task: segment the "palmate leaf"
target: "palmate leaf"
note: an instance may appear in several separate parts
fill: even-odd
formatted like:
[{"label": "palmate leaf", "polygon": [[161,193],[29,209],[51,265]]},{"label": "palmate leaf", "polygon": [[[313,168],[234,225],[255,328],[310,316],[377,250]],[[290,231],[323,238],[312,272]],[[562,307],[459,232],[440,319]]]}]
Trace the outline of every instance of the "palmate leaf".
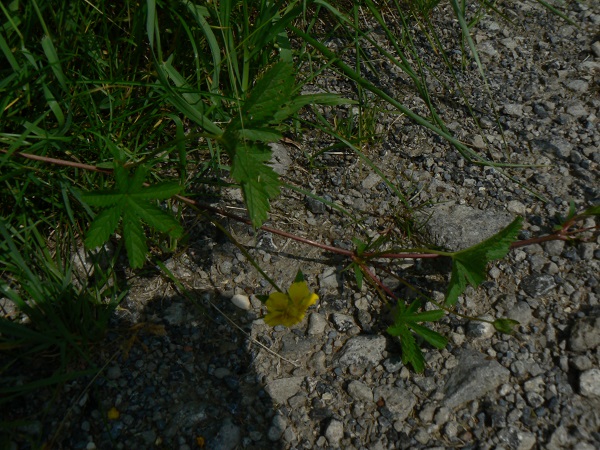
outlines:
[{"label": "palmate leaf", "polygon": [[156,200],[164,200],[178,193],[182,188],[174,182],[159,183],[149,187],[142,186],[149,169],[140,166],[132,175],[121,166],[115,166],[115,172],[116,188],[104,191],[85,193],[80,196],[83,201],[93,206],[109,207],[96,216],[87,233],[85,244],[87,248],[94,248],[103,245],[115,231],[121,219],[122,220],[123,236],[131,268],[139,268],[143,266],[148,250],[144,233],[142,222],[174,238],[180,237],[183,233],[183,229],[179,223],[172,215],[156,206]]},{"label": "palmate leaf", "polygon": [[486,278],[486,272],[487,264],[491,261],[503,258],[509,252],[511,244],[515,241],[520,230],[523,218],[517,217],[514,221],[505,228],[493,236],[478,244],[469,248],[456,252],[451,255],[452,259],[452,273],[450,282],[446,297],[446,304],[451,305],[455,304],[459,297],[469,284],[475,288],[481,284]]},{"label": "palmate leaf", "polygon": [[419,324],[419,322],[430,322],[439,320],[444,314],[444,310],[437,310],[417,312],[421,305],[420,301],[416,300],[406,307],[401,301],[398,302],[394,316],[394,325],[387,328],[387,332],[391,335],[399,338],[402,350],[402,359],[404,364],[410,363],[416,372],[422,372],[425,366],[423,354],[417,343],[413,333],[415,333],[423,338],[426,342],[439,349],[444,348],[447,343],[447,339],[440,334],[424,326]]}]

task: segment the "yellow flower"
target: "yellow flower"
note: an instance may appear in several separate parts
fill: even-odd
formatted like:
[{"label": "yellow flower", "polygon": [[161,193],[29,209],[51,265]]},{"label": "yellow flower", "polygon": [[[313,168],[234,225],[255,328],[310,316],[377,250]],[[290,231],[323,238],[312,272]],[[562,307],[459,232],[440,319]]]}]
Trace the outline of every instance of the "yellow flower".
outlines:
[{"label": "yellow flower", "polygon": [[302,321],[305,316],[306,310],[318,300],[318,296],[310,291],[305,281],[292,283],[287,293],[277,292],[270,294],[265,304],[267,308],[268,312],[264,319],[265,323],[271,326],[282,325],[289,327]]},{"label": "yellow flower", "polygon": [[120,415],[120,412],[114,407],[110,408],[107,413],[107,418],[110,420],[115,420],[119,419]]}]

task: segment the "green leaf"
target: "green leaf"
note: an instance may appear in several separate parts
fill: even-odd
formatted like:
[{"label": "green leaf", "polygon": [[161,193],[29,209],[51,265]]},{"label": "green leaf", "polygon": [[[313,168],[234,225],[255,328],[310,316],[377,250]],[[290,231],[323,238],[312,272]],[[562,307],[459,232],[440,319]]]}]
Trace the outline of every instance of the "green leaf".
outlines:
[{"label": "green leaf", "polygon": [[397,325],[388,328],[387,331],[390,335],[399,337],[402,351],[402,362],[405,364],[410,363],[418,374],[424,372],[425,364],[424,357],[421,350],[417,344],[412,332],[404,325]]},{"label": "green leaf", "polygon": [[277,131],[272,129],[266,128],[257,128],[255,129],[241,129],[237,132],[239,140],[260,141],[265,142],[275,142],[281,139],[282,135]]},{"label": "green leaf", "polygon": [[248,210],[250,218],[254,227],[259,228],[268,218],[267,214],[270,208],[269,200],[279,194],[279,190],[280,182],[277,174],[271,167],[267,165],[271,158],[271,151],[266,146],[257,144],[240,144],[236,149],[233,159],[231,174],[233,178],[241,184],[242,189]]},{"label": "green leaf", "polygon": [[139,204],[129,199],[128,204],[132,212],[133,212],[148,225],[175,238],[179,238],[183,233],[183,229],[177,220],[167,212],[152,204]]},{"label": "green leaf", "polygon": [[363,274],[361,267],[357,264],[353,264],[353,268],[357,285],[358,291],[362,290],[362,284],[364,275]]},{"label": "green leaf", "polygon": [[294,280],[294,282],[304,282],[305,280],[305,278],[301,270],[299,269]]},{"label": "green leaf", "polygon": [[262,125],[273,120],[276,112],[287,102],[291,99],[294,86],[293,64],[285,62],[279,62],[266,71],[262,77],[257,82],[251,91],[250,96],[243,104],[242,111],[246,126],[253,124],[258,124]]},{"label": "green leaf", "polygon": [[148,250],[145,241],[144,233],[139,219],[131,212],[125,210],[123,217],[123,235],[125,240],[125,244],[130,264],[132,268],[141,268],[145,261],[146,255]]},{"label": "green leaf", "polygon": [[454,252],[451,256],[453,261],[451,278],[446,297],[446,303],[450,305],[454,305],[469,284],[475,288],[481,284],[486,278],[486,272],[487,264],[491,261],[503,258],[509,252],[511,244],[516,240],[523,220],[521,217],[517,217],[514,221],[505,228],[493,236],[478,244],[462,251]]},{"label": "green leaf", "polygon": [[444,310],[437,310],[417,312],[421,305],[421,301],[415,300],[407,307],[400,301],[398,302],[394,316],[394,324],[386,329],[390,335],[399,337],[402,350],[402,359],[405,364],[410,363],[417,373],[424,371],[424,358],[421,350],[417,344],[413,332],[420,336],[427,342],[439,349],[444,348],[447,344],[447,339],[440,334],[422,325],[417,322],[429,322],[439,320],[444,314]]},{"label": "green leaf", "polygon": [[586,215],[596,215],[596,216],[600,215],[600,205],[596,205],[585,210],[583,214]]},{"label": "green leaf", "polygon": [[116,188],[98,192],[83,193],[81,200],[91,205],[108,208],[98,214],[88,230],[85,242],[86,248],[93,248],[103,245],[115,231],[122,217],[123,237],[131,268],[139,268],[143,266],[148,250],[146,243],[142,222],[159,231],[165,233],[174,238],[180,237],[183,233],[183,229],[179,223],[173,216],[156,205],[156,201],[166,199],[178,193],[182,189],[177,183],[169,182],[159,183],[149,187],[143,187],[144,180],[148,173],[148,168],[141,166],[131,175],[123,166],[117,165],[114,171],[116,183]]},{"label": "green leaf", "polygon": [[121,207],[115,206],[105,210],[98,214],[88,230],[85,240],[85,246],[90,249],[92,249],[103,245],[114,232],[118,225],[121,215]]},{"label": "green leaf", "polygon": [[511,319],[503,318],[499,318],[501,319],[496,319],[493,323],[495,329],[499,332],[506,334],[510,334],[514,331],[514,327],[520,325],[520,322]]}]

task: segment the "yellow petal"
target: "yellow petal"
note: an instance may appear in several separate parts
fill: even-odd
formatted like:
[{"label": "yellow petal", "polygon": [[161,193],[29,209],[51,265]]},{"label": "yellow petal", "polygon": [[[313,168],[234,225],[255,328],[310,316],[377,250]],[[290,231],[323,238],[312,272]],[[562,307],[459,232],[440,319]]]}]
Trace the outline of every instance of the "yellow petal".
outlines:
[{"label": "yellow petal", "polygon": [[306,297],[312,295],[305,281],[300,282],[293,282],[288,291],[290,297],[294,303],[298,304]]},{"label": "yellow petal", "polygon": [[319,297],[314,293],[310,293],[310,294],[302,299],[299,306],[305,311],[307,310],[309,306],[315,304]]},{"label": "yellow petal", "polygon": [[265,304],[265,305],[269,311],[274,310],[285,310],[290,302],[288,295],[280,292],[275,292],[270,294]]}]

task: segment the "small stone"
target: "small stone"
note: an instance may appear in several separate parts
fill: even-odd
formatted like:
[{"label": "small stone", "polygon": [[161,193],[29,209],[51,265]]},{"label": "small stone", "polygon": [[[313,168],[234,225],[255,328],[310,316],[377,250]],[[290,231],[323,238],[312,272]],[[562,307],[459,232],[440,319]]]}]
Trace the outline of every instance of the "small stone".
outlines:
[{"label": "small stone", "polygon": [[376,186],[377,185],[382,181],[380,176],[375,173],[370,173],[361,183],[363,188],[369,190]]},{"label": "small stone", "polygon": [[[495,329],[493,325],[487,322],[485,322],[474,320],[469,322],[467,326],[467,336],[478,339],[487,339],[495,333]],[[486,315],[485,319],[493,319]]]},{"label": "small stone", "polygon": [[520,301],[512,308],[507,312],[507,318],[518,321],[522,326],[526,326],[531,322],[532,318],[532,312],[531,308],[528,303],[524,301]]},{"label": "small stone", "polygon": [[241,441],[241,429],[230,420],[232,419],[225,419],[211,445],[210,448],[217,450],[232,450],[238,447]]},{"label": "small stone", "polygon": [[564,249],[565,243],[565,241],[561,240],[553,240],[555,241],[551,241],[544,243],[544,247],[546,252],[549,256],[560,256],[562,253]]},{"label": "small stone", "polygon": [[267,383],[265,390],[271,397],[275,403],[282,404],[286,402],[291,397],[300,391],[301,384],[304,378],[300,376],[294,377],[284,378],[273,380]]},{"label": "small stone", "polygon": [[269,440],[274,441],[278,441],[281,437],[287,427],[287,421],[285,417],[280,414],[276,414],[272,420],[271,426],[268,431],[267,435]]},{"label": "small stone", "polygon": [[383,353],[386,343],[385,337],[381,336],[356,336],[348,340],[338,354],[338,363],[342,366],[358,365],[363,366],[377,366],[383,358]]},{"label": "small stone", "polygon": [[316,312],[312,312],[309,317],[309,321],[308,325],[307,334],[310,336],[314,336],[323,334],[326,326],[327,322],[324,315]]},{"label": "small stone", "polygon": [[166,309],[164,313],[164,319],[171,325],[177,326],[182,324],[186,321],[185,306],[181,303],[174,303]]},{"label": "small stone", "polygon": [[591,242],[587,242],[579,245],[579,254],[582,260],[588,261],[594,259],[595,244]]},{"label": "small stone", "polygon": [[354,318],[348,315],[336,312],[331,315],[331,320],[338,331],[343,332],[347,331],[356,325]]},{"label": "small stone", "polygon": [[594,368],[585,371],[581,373],[579,381],[579,386],[581,395],[588,397],[600,397],[600,369]]},{"label": "small stone", "polygon": [[121,377],[121,370],[119,366],[115,365],[110,367],[107,370],[106,377],[111,380],[115,380]]},{"label": "small stone", "polygon": [[522,117],[523,115],[523,105],[521,104],[508,104],[504,105],[503,110],[504,114],[515,117]]},{"label": "small stone", "polygon": [[600,346],[600,316],[594,319],[584,318],[577,321],[574,325],[570,333],[569,344],[571,350],[581,352],[592,350]]},{"label": "small stone", "polygon": [[444,405],[450,408],[455,408],[463,404],[473,400],[478,399],[490,391],[507,382],[510,376],[510,372],[496,361],[486,359],[486,355],[470,350],[462,350],[459,355],[459,363],[450,373],[445,388],[445,392]]},{"label": "small stone", "polygon": [[340,442],[344,435],[344,429],[343,424],[340,420],[332,419],[325,430],[325,437],[330,445],[336,448],[340,448]]},{"label": "small stone", "polygon": [[236,294],[231,298],[231,302],[237,307],[244,310],[248,310],[251,309],[251,303],[249,297],[245,295],[241,294]]},{"label": "small stone", "polygon": [[535,273],[524,278],[521,282],[520,287],[529,295],[533,298],[537,298],[544,295],[551,290],[556,287],[556,284],[553,277],[549,275],[541,275]]},{"label": "small stone", "polygon": [[507,206],[507,210],[510,212],[521,216],[525,216],[527,212],[526,208],[524,204],[516,200],[512,200],[508,202]]},{"label": "small stone", "polygon": [[595,42],[591,44],[591,49],[594,54],[597,58],[600,58],[600,41],[595,41]]},{"label": "small stone", "polygon": [[587,81],[583,80],[574,80],[566,83],[567,88],[573,91],[578,92],[586,92],[589,88],[589,84]]},{"label": "small stone", "polygon": [[338,275],[334,267],[327,267],[319,277],[320,281],[320,286],[324,289],[338,289],[340,284],[339,285]]},{"label": "small stone", "polygon": [[389,385],[382,386],[379,386],[374,390],[373,397],[375,401],[383,400],[387,408],[394,416],[394,420],[403,420],[411,414],[417,401],[416,396],[411,392],[403,388]]},{"label": "small stone", "polygon": [[358,401],[369,402],[373,402],[373,393],[370,387],[363,383],[356,380],[352,380],[348,385],[347,390],[349,395],[354,399]]},{"label": "small stone", "polygon": [[326,212],[326,205],[322,202],[312,197],[307,196],[306,199],[306,203],[308,208],[311,213],[316,214],[322,214]]}]

